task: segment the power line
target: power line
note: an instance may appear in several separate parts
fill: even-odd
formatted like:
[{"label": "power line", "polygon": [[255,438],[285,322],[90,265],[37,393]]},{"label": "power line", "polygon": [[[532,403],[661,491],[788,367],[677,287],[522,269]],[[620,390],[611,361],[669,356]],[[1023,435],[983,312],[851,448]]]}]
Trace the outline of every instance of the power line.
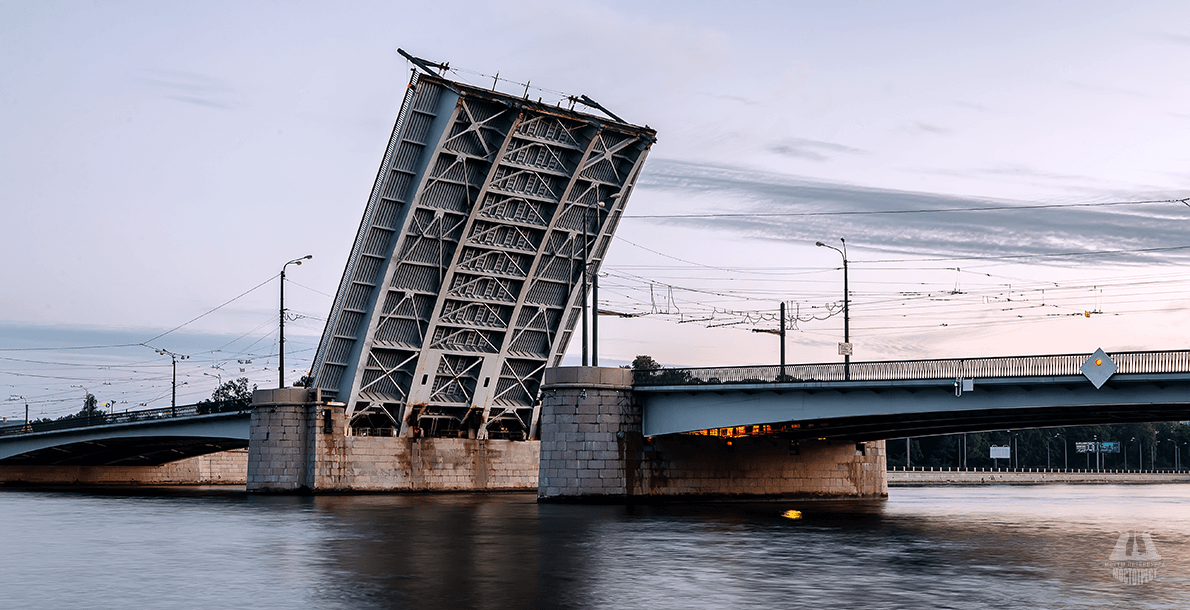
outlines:
[{"label": "power line", "polygon": [[739,218],[840,216],[859,215],[893,215],[970,212],[1001,211],[1066,208],[1120,206],[1171,203],[1180,203],[1190,206],[1190,198],[1178,199],[1057,204],[1017,205],[985,206],[977,207],[893,210],[861,210],[839,211],[803,212],[743,213],[672,214],[640,215],[625,215],[621,218],[647,219],[652,218]]},{"label": "power line", "polygon": [[145,341],[140,344],[148,347],[148,344],[154,341],[186,326],[214,312],[252,292],[269,283],[273,279],[277,278],[281,273],[272,276],[249,290],[182,324],[176,327]]}]

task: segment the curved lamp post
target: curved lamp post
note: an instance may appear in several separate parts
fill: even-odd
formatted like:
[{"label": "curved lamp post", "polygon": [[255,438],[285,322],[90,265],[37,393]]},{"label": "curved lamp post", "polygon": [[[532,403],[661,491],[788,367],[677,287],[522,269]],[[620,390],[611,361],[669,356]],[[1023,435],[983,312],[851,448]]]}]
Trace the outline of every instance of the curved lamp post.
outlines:
[{"label": "curved lamp post", "polygon": [[286,267],[291,264],[300,266],[304,260],[312,259],[312,255],[307,255],[303,257],[289,261],[283,265],[280,276],[280,292],[279,333],[279,388],[285,388],[284,355],[284,327],[285,317],[284,296],[284,287]]},{"label": "curved lamp post", "polygon": [[820,241],[815,243],[816,246],[828,248],[837,252],[842,256],[844,276],[844,299],[843,303],[844,319],[844,344],[847,346],[839,351],[844,351],[845,365],[845,380],[850,380],[850,353],[851,349],[849,337],[849,300],[848,277],[848,261],[846,251],[845,238],[840,238],[842,249],[828,245]]},{"label": "curved lamp post", "polygon": [[1063,442],[1064,456],[1064,470],[1068,470],[1068,442],[1066,438],[1063,434],[1055,434],[1053,438],[1062,438]]},{"label": "curved lamp post", "polygon": [[22,432],[26,432],[31,431],[31,427],[29,424],[29,412],[28,399],[22,395],[14,395],[9,396],[8,401],[23,401],[25,408],[25,415],[24,424],[22,427]]}]

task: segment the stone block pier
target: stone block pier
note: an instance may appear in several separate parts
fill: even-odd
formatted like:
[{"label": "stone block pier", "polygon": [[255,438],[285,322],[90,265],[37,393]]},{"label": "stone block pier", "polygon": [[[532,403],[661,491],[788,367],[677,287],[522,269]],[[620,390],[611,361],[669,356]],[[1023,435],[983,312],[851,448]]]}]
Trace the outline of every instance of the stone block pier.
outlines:
[{"label": "stone block pier", "polygon": [[685,434],[645,439],[642,434],[642,410],[632,391],[631,370],[593,367],[568,367],[546,369],[541,411],[541,455],[538,479],[538,500],[545,502],[614,502],[683,497],[698,498],[887,498],[885,441],[866,442],[793,441],[776,437],[728,438]]},{"label": "stone block pier", "polygon": [[247,469],[247,489],[254,492],[303,493],[406,491],[526,491],[536,489],[540,442],[486,439],[348,436],[344,406],[322,401],[319,392],[300,388],[256,390],[254,395]]}]

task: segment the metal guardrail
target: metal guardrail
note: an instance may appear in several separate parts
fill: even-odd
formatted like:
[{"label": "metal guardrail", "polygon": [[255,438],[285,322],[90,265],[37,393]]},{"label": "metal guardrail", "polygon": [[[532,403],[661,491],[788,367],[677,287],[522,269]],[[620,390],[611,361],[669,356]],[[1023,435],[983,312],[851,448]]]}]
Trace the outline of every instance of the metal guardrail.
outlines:
[{"label": "metal guardrail", "polygon": [[[851,362],[849,374],[844,363],[803,364],[758,366],[697,368],[666,368],[634,371],[634,385],[639,387],[680,385],[755,384],[784,382],[859,381],[952,380],[960,377],[967,378],[1041,377],[1082,375],[1080,368],[1091,354],[1067,354],[1062,355],[862,362]],[[1117,374],[1158,373],[1190,373],[1190,350],[1170,351],[1118,352],[1108,355],[1118,366]]]},{"label": "metal guardrail", "polygon": [[250,407],[251,401],[247,399],[205,402],[174,407],[116,413],[86,417],[70,417],[63,419],[48,421],[35,421],[22,426],[14,426],[0,430],[0,437],[4,437],[50,431],[106,425],[188,417],[202,415],[245,411]]}]

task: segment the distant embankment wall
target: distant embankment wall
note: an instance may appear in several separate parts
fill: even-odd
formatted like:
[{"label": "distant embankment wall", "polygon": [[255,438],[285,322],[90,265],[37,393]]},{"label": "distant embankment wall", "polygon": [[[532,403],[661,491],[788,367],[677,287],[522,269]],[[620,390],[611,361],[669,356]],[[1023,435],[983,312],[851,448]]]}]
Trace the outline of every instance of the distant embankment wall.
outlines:
[{"label": "distant embankment wall", "polygon": [[157,466],[34,466],[6,465],[0,466],[0,484],[5,485],[245,485],[248,459],[248,449],[237,449],[180,460]]},{"label": "distant embankment wall", "polygon": [[1064,483],[1069,484],[1141,484],[1164,483],[1190,483],[1190,472],[1157,471],[1153,472],[1092,471],[1024,470],[1010,470],[981,469],[977,470],[891,470],[887,472],[888,486],[954,485],[1008,484],[1027,485]]}]

